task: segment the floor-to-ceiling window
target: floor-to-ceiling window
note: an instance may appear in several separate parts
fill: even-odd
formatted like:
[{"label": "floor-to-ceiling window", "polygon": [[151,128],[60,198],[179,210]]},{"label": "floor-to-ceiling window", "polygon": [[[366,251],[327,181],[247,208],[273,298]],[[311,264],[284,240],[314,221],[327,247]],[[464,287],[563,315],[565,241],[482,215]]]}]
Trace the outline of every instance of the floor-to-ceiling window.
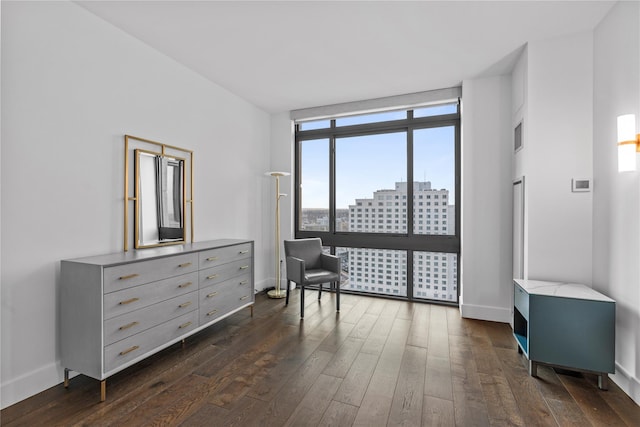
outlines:
[{"label": "floor-to-ceiling window", "polygon": [[417,108],[300,121],[296,122],[295,225],[297,238],[321,237],[324,245],[342,259],[342,290],[347,291],[420,300],[429,300],[458,303],[458,263],[460,251],[460,118],[458,102],[448,102]]}]

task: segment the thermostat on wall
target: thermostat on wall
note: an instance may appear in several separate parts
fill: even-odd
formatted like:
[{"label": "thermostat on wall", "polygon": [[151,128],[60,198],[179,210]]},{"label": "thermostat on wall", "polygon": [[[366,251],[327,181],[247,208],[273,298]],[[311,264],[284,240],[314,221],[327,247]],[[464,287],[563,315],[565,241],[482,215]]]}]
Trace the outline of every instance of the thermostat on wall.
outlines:
[{"label": "thermostat on wall", "polygon": [[588,179],[572,179],[572,192],[589,192],[591,189],[591,181]]}]

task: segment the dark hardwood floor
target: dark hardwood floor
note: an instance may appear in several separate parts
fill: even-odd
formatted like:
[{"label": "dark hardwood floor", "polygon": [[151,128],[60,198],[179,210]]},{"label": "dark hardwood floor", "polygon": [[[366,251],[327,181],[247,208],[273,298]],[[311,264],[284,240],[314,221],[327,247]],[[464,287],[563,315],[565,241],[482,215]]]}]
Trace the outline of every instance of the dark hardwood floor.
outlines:
[{"label": "dark hardwood floor", "polygon": [[107,401],[99,404],[99,382],[81,375],[71,379],[68,390],[61,384],[1,411],[2,426],[137,426],[141,425],[194,426],[353,426],[455,426],[591,426],[640,426],[640,408],[612,382],[608,392],[598,390],[596,376],[559,374],[548,367],[539,367],[539,379],[528,377],[525,358],[518,353],[508,324],[462,319],[456,308],[342,294],[341,313],[335,314],[335,295],[325,292],[320,305],[312,291],[308,291],[304,322],[299,319],[299,290],[295,290],[289,307],[284,307],[284,300],[271,300],[259,293],[253,319],[246,309],[186,340],[185,347],[177,344],[107,380]]}]

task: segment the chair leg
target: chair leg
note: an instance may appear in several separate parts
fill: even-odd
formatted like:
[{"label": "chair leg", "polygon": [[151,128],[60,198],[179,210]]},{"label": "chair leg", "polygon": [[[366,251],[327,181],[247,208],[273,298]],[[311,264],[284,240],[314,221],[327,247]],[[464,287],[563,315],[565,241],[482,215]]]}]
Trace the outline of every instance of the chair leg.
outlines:
[{"label": "chair leg", "polygon": [[288,305],[289,301],[289,295],[291,286],[290,285],[290,281],[288,280],[285,282],[287,283],[286,296],[285,305]]},{"label": "chair leg", "polygon": [[336,282],[335,284],[336,288],[336,304],[337,310],[339,313],[340,309],[340,282]]},{"label": "chair leg", "polygon": [[301,285],[300,295],[301,307],[301,318],[304,318],[304,296],[305,292],[304,285]]},{"label": "chair leg", "polygon": [[322,291],[323,287],[323,284],[321,284],[323,283],[319,284],[319,287],[318,300],[322,299],[321,298]]}]

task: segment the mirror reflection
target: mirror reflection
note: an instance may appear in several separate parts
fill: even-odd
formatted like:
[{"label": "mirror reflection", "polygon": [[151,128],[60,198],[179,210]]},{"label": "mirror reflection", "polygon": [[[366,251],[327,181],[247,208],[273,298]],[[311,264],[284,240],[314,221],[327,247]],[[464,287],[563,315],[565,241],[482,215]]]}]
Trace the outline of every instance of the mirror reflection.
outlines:
[{"label": "mirror reflection", "polygon": [[135,153],[136,176],[135,195],[136,205],[135,220],[135,247],[139,248],[174,243],[181,243],[185,241],[185,227],[184,223],[185,201],[185,160],[177,157],[163,156],[158,153],[137,149]]}]

